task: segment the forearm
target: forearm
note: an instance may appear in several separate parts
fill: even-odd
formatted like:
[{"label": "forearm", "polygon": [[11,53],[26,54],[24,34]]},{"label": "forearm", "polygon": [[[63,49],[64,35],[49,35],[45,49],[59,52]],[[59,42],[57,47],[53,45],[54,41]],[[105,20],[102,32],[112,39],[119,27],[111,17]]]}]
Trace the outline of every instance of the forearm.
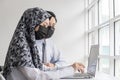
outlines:
[{"label": "forearm", "polygon": [[55,63],[55,67],[59,68],[57,69],[68,66],[66,62],[64,61],[58,61]]},{"label": "forearm", "polygon": [[21,73],[22,71],[22,73],[27,79],[28,80],[37,80],[38,73],[38,69],[26,67],[19,67],[18,69]]},{"label": "forearm", "polygon": [[63,63],[59,62],[55,63],[57,64],[51,63],[47,63],[42,66],[42,70],[45,71],[51,71],[60,69],[66,66],[63,66]]}]

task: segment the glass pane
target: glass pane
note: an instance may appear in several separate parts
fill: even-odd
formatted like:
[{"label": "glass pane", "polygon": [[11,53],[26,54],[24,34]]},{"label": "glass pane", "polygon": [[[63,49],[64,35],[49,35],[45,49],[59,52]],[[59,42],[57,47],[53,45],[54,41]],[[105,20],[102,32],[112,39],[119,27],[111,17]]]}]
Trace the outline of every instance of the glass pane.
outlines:
[{"label": "glass pane", "polygon": [[109,0],[100,0],[99,3],[99,24],[103,23],[109,19]]},{"label": "glass pane", "polygon": [[99,35],[99,43],[100,49],[99,47],[100,55],[109,55],[109,26],[107,26],[105,27],[101,29],[100,28]]},{"label": "glass pane", "polygon": [[91,45],[93,45],[98,44],[98,31],[96,31],[89,34],[89,52],[90,50]]},{"label": "glass pane", "polygon": [[120,15],[120,0],[115,0],[115,16]]},{"label": "glass pane", "polygon": [[115,23],[115,51],[116,53],[114,54],[119,55],[120,55],[120,21],[119,21]]},{"label": "glass pane", "polygon": [[89,28],[90,30],[93,26],[94,27],[98,25],[98,21],[97,8],[97,4],[89,10]]},{"label": "glass pane", "polygon": [[95,0],[89,0],[89,4],[90,4]]},{"label": "glass pane", "polygon": [[119,78],[120,80],[120,60],[116,60],[116,64],[115,71],[115,76]]},{"label": "glass pane", "polygon": [[110,62],[109,59],[100,59],[100,64],[99,62],[100,67],[99,65],[100,72],[103,72],[109,74],[110,72],[110,64],[109,66]]}]

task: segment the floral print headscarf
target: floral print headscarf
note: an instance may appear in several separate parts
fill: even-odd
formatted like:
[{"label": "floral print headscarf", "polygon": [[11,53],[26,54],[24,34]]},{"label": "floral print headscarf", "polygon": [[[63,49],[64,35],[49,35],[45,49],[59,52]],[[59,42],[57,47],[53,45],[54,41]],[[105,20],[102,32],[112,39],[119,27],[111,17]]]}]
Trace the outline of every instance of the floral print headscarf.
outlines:
[{"label": "floral print headscarf", "polygon": [[35,38],[35,27],[39,25],[42,22],[48,18],[52,16],[51,15],[47,13],[47,12],[40,8],[36,7],[34,8],[30,8],[25,11],[22,16],[20,20],[14,33],[8,49],[4,66],[3,74],[6,79],[6,76],[10,73],[12,68],[21,66],[24,67],[38,68],[41,69],[42,63],[38,54],[37,45],[36,47]]}]

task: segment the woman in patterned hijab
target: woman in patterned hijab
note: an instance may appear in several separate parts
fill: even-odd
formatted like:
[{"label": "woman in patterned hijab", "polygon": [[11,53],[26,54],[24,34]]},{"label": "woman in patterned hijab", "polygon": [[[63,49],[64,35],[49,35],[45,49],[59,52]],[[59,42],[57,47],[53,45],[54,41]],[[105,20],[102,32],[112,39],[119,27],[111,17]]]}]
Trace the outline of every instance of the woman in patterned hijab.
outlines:
[{"label": "woman in patterned hijab", "polygon": [[7,54],[4,66],[4,69],[3,74],[5,78],[10,74],[12,68],[19,67],[17,66],[26,67],[37,68],[41,69],[41,65],[42,65],[41,61],[39,57],[37,47],[35,41],[35,27],[37,26],[48,18],[52,16],[51,15],[47,13],[47,12],[42,9],[35,7],[37,8],[31,8],[27,10],[23,13],[23,15],[20,20],[15,31],[11,41],[10,44]]}]

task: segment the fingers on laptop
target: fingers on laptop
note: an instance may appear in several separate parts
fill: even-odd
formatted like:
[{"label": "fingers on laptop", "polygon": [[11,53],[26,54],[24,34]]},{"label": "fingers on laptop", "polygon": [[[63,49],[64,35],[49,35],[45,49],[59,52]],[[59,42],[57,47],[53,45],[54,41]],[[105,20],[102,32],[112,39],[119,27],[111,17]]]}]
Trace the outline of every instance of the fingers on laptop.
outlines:
[{"label": "fingers on laptop", "polygon": [[84,68],[86,67],[81,63],[77,63]]},{"label": "fingers on laptop", "polygon": [[82,73],[84,73],[84,68],[80,66],[78,66],[78,71]]},{"label": "fingers on laptop", "polygon": [[73,63],[72,67],[73,67],[75,71],[80,71],[78,72],[84,73],[84,70],[85,66],[83,64],[75,62],[76,63]]}]

